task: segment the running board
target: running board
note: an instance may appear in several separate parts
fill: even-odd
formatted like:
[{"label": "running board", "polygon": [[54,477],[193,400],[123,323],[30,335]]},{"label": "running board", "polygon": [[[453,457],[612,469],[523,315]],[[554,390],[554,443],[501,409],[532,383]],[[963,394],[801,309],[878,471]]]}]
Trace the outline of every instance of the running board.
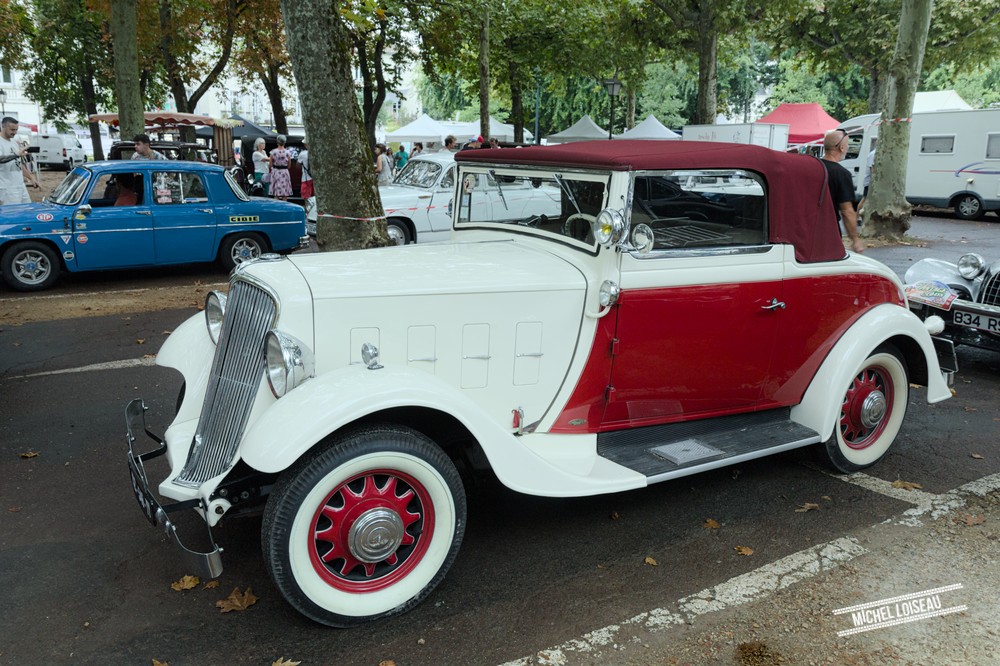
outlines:
[{"label": "running board", "polygon": [[762,412],[603,433],[598,435],[597,446],[598,455],[646,476],[649,484],[684,476],[820,442],[820,436],[813,430],[790,420],[788,408]]}]

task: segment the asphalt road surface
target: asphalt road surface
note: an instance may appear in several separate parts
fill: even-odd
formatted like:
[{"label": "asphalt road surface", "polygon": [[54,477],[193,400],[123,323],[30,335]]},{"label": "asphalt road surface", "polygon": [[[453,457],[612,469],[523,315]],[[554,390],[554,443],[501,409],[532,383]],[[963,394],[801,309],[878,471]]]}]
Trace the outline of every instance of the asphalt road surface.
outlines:
[{"label": "asphalt road surface", "polygon": [[[269,664],[281,657],[309,664],[503,664],[563,644],[809,548],[899,515],[912,504],[825,473],[814,465],[809,451],[797,451],[623,494],[575,499],[550,499],[518,495],[489,479],[471,490],[467,533],[457,561],[443,583],[422,605],[404,616],[350,631],[331,630],[305,620],[284,603],[265,572],[260,555],[258,517],[224,522],[216,531],[226,568],[215,589],[172,590],[170,584],[188,573],[173,545],[142,518],[130,489],[125,460],[123,409],[127,400],[142,396],[150,408],[148,426],[161,432],[169,422],[180,381],[173,371],[151,365],[166,333],[194,311],[190,309],[0,326],[0,582],[5,607],[0,619],[0,664],[150,664],[152,659],[171,664]],[[997,437],[1000,418],[1000,355],[960,347],[955,399],[929,407],[920,388],[912,390],[904,429],[890,453],[866,477],[920,483],[925,492],[939,494],[1000,471]],[[911,234],[927,243],[868,250],[900,273],[924,255],[953,260],[973,248],[991,260],[1000,256],[1000,224],[991,216],[971,224],[946,217],[917,219]],[[244,612],[221,613],[214,602],[248,586],[260,600]],[[132,287],[146,277],[106,275],[84,291]],[[203,279],[197,272],[151,279]],[[822,505],[819,511],[795,512],[807,502]],[[735,546],[752,547],[751,558],[735,553]],[[704,529],[710,517],[725,529]],[[900,568],[920,553],[902,554]],[[543,663],[533,657],[517,663]]]}]

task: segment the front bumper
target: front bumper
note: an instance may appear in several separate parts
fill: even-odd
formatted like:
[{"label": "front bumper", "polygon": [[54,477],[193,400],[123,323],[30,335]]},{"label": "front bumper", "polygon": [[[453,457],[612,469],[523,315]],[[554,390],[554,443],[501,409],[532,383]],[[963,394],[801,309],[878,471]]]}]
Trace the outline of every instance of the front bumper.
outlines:
[{"label": "front bumper", "polygon": [[[128,403],[125,412],[127,432],[128,462],[132,488],[140,508],[150,523],[161,528],[177,545],[182,551],[186,564],[194,569],[197,574],[204,578],[217,578],[223,571],[221,556],[222,550],[215,542],[209,524],[205,522],[211,549],[207,553],[190,549],[183,544],[177,532],[176,526],[169,518],[169,514],[184,509],[206,509],[201,499],[194,499],[165,505],[161,505],[151,491],[144,466],[144,462],[163,455],[168,450],[165,441],[146,428],[144,415],[147,408],[141,399],[135,399]],[[142,431],[158,445],[156,449],[143,453],[137,453],[135,449],[136,438],[134,433]]]},{"label": "front bumper", "polygon": [[[923,319],[930,315],[940,316],[945,322],[945,330],[941,335],[957,344],[963,344],[1000,352],[1000,307],[982,304],[962,299],[954,299],[946,310],[932,305],[912,301],[910,306],[914,313]],[[980,326],[968,325],[969,321],[978,322]]]}]

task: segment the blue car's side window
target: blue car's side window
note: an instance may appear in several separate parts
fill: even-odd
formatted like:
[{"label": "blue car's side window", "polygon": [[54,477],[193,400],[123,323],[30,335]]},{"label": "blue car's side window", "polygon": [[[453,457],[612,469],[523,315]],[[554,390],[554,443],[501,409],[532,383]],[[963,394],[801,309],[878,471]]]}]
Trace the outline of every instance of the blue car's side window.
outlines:
[{"label": "blue car's side window", "polygon": [[92,208],[130,206],[141,205],[143,201],[142,173],[104,173],[99,176],[91,193],[88,202]]},{"label": "blue car's side window", "polygon": [[165,171],[152,173],[152,178],[154,193],[154,200],[156,204],[166,205],[188,203],[204,203],[208,201],[207,192],[200,174],[190,172]]}]

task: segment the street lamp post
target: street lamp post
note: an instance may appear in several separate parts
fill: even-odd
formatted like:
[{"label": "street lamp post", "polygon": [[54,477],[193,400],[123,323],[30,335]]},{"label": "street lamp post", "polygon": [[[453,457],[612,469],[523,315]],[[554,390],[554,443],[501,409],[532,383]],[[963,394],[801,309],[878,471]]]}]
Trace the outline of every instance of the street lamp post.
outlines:
[{"label": "street lamp post", "polygon": [[613,126],[615,118],[615,100],[621,90],[622,82],[615,76],[612,78],[603,80],[603,83],[611,99],[609,131],[608,139],[612,140]]},{"label": "street lamp post", "polygon": [[7,94],[4,89],[0,89],[0,115],[5,115],[5,103]]}]

